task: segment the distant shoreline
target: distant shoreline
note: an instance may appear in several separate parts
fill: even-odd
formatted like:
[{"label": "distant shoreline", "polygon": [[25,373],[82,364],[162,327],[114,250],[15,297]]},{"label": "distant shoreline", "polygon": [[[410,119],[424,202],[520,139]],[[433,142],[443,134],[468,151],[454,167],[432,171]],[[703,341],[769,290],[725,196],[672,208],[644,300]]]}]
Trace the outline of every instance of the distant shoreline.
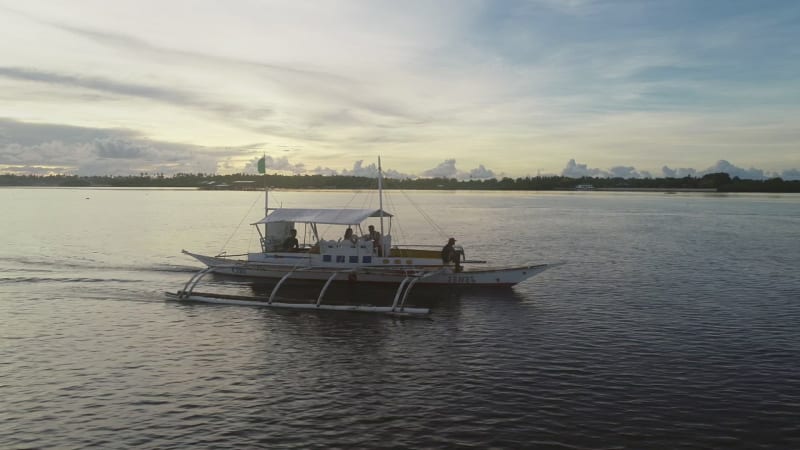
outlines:
[{"label": "distant shoreline", "polygon": [[721,192],[713,188],[596,188],[595,191],[614,192],[661,192],[668,193],[672,192],[677,193],[714,193]]},{"label": "distant shoreline", "polygon": [[[470,180],[459,180],[452,178],[399,179],[386,178],[383,183],[384,189],[453,191],[458,190],[493,191],[562,191],[585,192],[597,191],[616,192],[647,192],[686,193],[735,192],[800,193],[800,180],[785,180],[778,178],[763,180],[743,180],[721,172],[700,177],[643,179],[637,178],[572,178],[556,176]],[[262,190],[265,185],[272,188],[293,190],[316,189],[336,190],[375,189],[377,184],[374,177],[303,175],[258,175],[244,174],[222,175],[196,174],[180,174],[168,177],[163,175],[117,176],[20,175],[0,174],[0,186],[37,187],[184,188],[203,190]]]}]

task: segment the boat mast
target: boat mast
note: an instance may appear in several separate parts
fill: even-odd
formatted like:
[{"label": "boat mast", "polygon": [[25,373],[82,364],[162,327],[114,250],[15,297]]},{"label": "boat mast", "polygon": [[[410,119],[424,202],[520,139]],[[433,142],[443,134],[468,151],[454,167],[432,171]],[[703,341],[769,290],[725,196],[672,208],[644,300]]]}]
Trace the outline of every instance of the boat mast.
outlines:
[{"label": "boat mast", "polygon": [[380,233],[382,239],[384,235],[384,217],[383,206],[382,183],[383,177],[382,175],[381,160],[379,155],[378,160],[378,181],[379,197],[380,219]]},{"label": "boat mast", "polygon": [[[264,217],[268,217],[266,216],[269,215],[269,186],[267,183],[267,153],[265,150],[264,155]],[[270,226],[264,221],[264,236],[263,243],[261,246],[262,250],[266,253],[268,249],[267,246],[267,240],[269,235],[267,232],[267,228]],[[258,229],[258,227],[255,228]]]}]

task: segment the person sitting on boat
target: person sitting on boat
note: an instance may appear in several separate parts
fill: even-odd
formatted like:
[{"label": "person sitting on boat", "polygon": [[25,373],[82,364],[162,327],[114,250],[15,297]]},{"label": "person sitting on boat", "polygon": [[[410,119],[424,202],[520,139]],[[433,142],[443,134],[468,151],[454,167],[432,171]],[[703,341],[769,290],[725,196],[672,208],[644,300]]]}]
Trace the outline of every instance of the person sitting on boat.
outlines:
[{"label": "person sitting on boat", "polygon": [[456,240],[451,237],[446,245],[442,248],[441,255],[442,260],[443,264],[447,264],[451,262],[455,263],[455,272],[461,272],[462,268],[460,263],[461,261],[461,252],[455,249],[454,245],[455,245]]},{"label": "person sitting on boat", "polygon": [[358,237],[354,236],[353,231],[351,227],[348,227],[344,235],[343,242],[346,241],[350,241],[351,243],[355,243]]},{"label": "person sitting on boat", "polygon": [[297,251],[299,248],[299,243],[297,237],[297,233],[296,229],[290,229],[290,236],[285,239],[282,245],[282,250],[287,251]]},{"label": "person sitting on boat", "polygon": [[371,240],[373,243],[373,247],[377,252],[378,256],[383,256],[382,253],[383,252],[381,244],[381,237],[380,233],[376,231],[374,225],[369,225],[368,227],[369,233],[364,237],[368,240]]}]

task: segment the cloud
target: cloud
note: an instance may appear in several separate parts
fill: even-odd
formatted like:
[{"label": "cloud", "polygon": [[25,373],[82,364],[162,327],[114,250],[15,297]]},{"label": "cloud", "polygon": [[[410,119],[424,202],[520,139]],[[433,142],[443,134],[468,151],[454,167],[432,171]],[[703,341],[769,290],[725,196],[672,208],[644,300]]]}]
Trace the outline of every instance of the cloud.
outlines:
[{"label": "cloud", "polygon": [[435,167],[422,172],[422,176],[426,177],[439,178],[454,178],[457,176],[458,172],[456,168],[456,159],[447,159],[439,164]]},{"label": "cloud", "polygon": [[[354,163],[352,170],[343,170],[339,175],[352,176],[359,176],[364,177],[377,178],[378,174],[377,166],[374,162],[366,166],[363,165],[363,160],[359,160]],[[393,169],[382,169],[385,178],[401,179],[410,178],[417,178],[414,176],[399,172]]]},{"label": "cloud", "polygon": [[716,164],[708,168],[700,173],[701,175],[713,173],[718,173],[722,172],[727,173],[732,177],[738,177],[741,179],[759,180],[767,178],[765,175],[764,170],[754,168],[746,169],[736,166],[725,160],[719,160]]},{"label": "cloud", "polygon": [[[55,173],[85,175],[131,175],[143,172],[171,174],[180,173],[216,173],[220,162],[219,149],[151,140],[134,131],[122,129],[100,129],[44,124],[33,124],[0,118],[0,165],[5,167],[2,171],[20,173],[28,167],[32,173]],[[228,149],[228,154],[237,153],[237,149]]]},{"label": "cloud", "polygon": [[[307,149],[302,161],[314,171],[329,173],[335,152],[380,147],[418,152],[405,162],[417,173],[456,153],[462,161],[482,158],[490,144],[496,146],[498,168],[519,175],[537,169],[556,173],[568,156],[614,168],[599,172],[647,176],[645,171],[625,169],[649,160],[655,150],[685,167],[725,158],[748,162],[757,149],[774,173],[796,163],[798,94],[796,87],[798,31],[789,18],[797,16],[796,4],[778,1],[760,9],[741,3],[698,7],[688,1],[653,16],[652,8],[592,0],[547,0],[496,2],[446,0],[434,2],[239,2],[235,9],[211,1],[189,11],[181,2],[159,4],[155,16],[151,6],[119,0],[112,8],[85,8],[79,13],[56,2],[17,2],[12,9],[1,5],[5,44],[1,43],[0,104],[25,120],[82,124],[134,124],[143,134],[211,146],[210,142],[239,144],[260,140],[282,141]],[[444,167],[434,176],[461,177],[492,175],[478,167],[465,173]],[[220,158],[218,167],[233,171],[244,159]],[[532,157],[531,141],[544,151]],[[426,142],[424,153],[409,143]],[[615,154],[631,155],[620,161],[610,159]],[[217,30],[225,30],[225,39],[219,40]],[[725,148],[724,154],[702,152]],[[608,150],[596,157],[593,149]]]},{"label": "cloud", "polygon": [[788,169],[790,170],[786,170],[782,171],[781,176],[784,180],[800,180],[800,170],[796,169]]},{"label": "cloud", "polygon": [[317,167],[309,171],[310,174],[316,175],[331,176],[338,175],[338,171],[337,170],[326,167],[317,166]]},{"label": "cloud", "polygon": [[45,83],[70,87],[76,87],[101,91],[116,94],[154,99],[177,104],[192,104],[196,103],[188,94],[171,89],[162,89],[157,87],[138,84],[126,83],[95,77],[86,77],[69,75],[15,67],[0,67],[0,76],[13,79]]},{"label": "cloud", "polygon": [[[664,178],[700,177],[713,173],[727,173],[732,177],[737,177],[741,179],[760,180],[780,176],[787,180],[800,179],[800,172],[796,169],[784,170],[781,175],[754,168],[745,169],[737,166],[725,160],[721,160],[704,170],[699,171],[693,168],[679,168],[673,169],[665,164],[661,170]],[[607,171],[595,168],[590,168],[585,164],[578,164],[572,158],[562,172],[562,176],[573,178],[588,177],[650,178],[652,178],[652,173],[639,170],[632,166],[614,166]]]},{"label": "cloud", "polygon": [[30,175],[45,176],[53,174],[71,174],[71,168],[67,167],[56,167],[52,166],[48,167],[24,165],[26,166],[7,166],[3,168],[0,168],[0,173],[3,173],[17,175]]},{"label": "cloud", "polygon": [[104,93],[145,99],[165,103],[206,113],[210,112],[224,118],[227,122],[250,129],[261,126],[254,123],[272,115],[272,111],[267,108],[246,108],[235,104],[212,101],[199,94],[179,89],[173,86],[165,87],[135,83],[131,83],[98,77],[89,77],[43,71],[32,69],[13,67],[0,67],[0,77],[24,81],[44,83],[62,88],[70,88],[87,89]]},{"label": "cloud", "polygon": [[[344,169],[340,171],[327,167],[318,166],[313,169],[307,169],[305,163],[291,163],[287,157],[274,157],[267,155],[265,160],[267,173],[280,172],[289,172],[296,175],[305,174],[332,176],[337,176],[335,175],[373,178],[377,178],[378,174],[377,164],[373,163],[365,166],[363,160],[358,160],[354,162],[352,169]],[[416,176],[399,172],[393,169],[384,169],[384,177],[396,179],[416,178]],[[257,173],[257,163],[260,157],[254,157],[245,166],[244,173]]]},{"label": "cloud", "polygon": [[496,178],[495,172],[490,169],[486,169],[481,163],[478,168],[472,169],[469,173],[469,179],[487,179]]},{"label": "cloud", "polygon": [[665,178],[679,178],[692,177],[696,176],[697,172],[694,168],[680,168],[672,169],[665,165],[662,168],[662,173]]},{"label": "cloud", "polygon": [[[217,148],[149,139],[138,131],[121,128],[98,128],[32,123],[0,118],[0,170],[9,173],[101,175],[136,175],[142,172],[170,174],[183,173],[257,173],[256,164],[260,156],[252,156],[267,144],[260,142],[233,147]],[[742,179],[763,179],[780,176],[787,180],[800,180],[800,170],[793,168],[779,172],[753,168],[746,169],[720,159],[714,165],[699,171],[693,168],[671,168],[665,164],[661,169],[663,176],[679,178],[689,176],[698,177],[709,173],[724,172]],[[295,174],[314,174],[377,177],[376,163],[365,165],[363,160],[354,161],[351,169],[337,170],[322,166],[309,169],[305,162],[299,162],[287,156],[267,155],[267,170]],[[650,178],[651,174],[632,165],[614,166],[607,170],[589,167],[570,158],[561,175],[578,179],[583,176],[594,177]],[[422,172],[422,176],[467,179],[497,178],[503,175],[481,164],[466,172],[459,170],[455,158],[448,158],[432,168]],[[417,175],[392,169],[384,169],[384,177],[398,179],[417,178]],[[296,155],[297,148],[287,147],[287,151]]]},{"label": "cloud", "polygon": [[570,159],[565,167],[562,171],[562,176],[571,178],[592,177],[609,177],[610,173],[601,169],[589,168],[587,164],[578,164],[574,159]]},{"label": "cloud", "polygon": [[[267,173],[282,172],[289,172],[293,174],[302,174],[307,173],[305,166],[305,164],[301,163],[294,164],[289,161],[288,157],[284,156],[278,157],[273,157],[269,155],[265,155],[265,169]],[[258,173],[258,162],[262,157],[254,157],[245,165],[243,173]]]},{"label": "cloud", "polygon": [[744,179],[760,180],[768,177],[764,170],[755,168],[745,169],[737,166],[725,160],[719,160],[717,163],[707,169],[698,171],[693,168],[684,168],[672,169],[665,165],[661,168],[665,177],[674,178],[683,178],[688,176],[695,177],[701,177],[707,174],[714,173],[727,173],[732,177],[737,177]]},{"label": "cloud", "polygon": [[[38,14],[0,7],[6,11],[82,42],[90,41],[97,52],[112,52],[114,56],[140,61],[126,76],[154,80],[155,84],[133,83],[121,80],[125,75],[101,76],[77,75],[62,70],[43,70],[37,67],[0,67],[0,77],[23,81],[47,83],[63,94],[64,89],[87,89],[110,94],[161,102],[192,110],[197,114],[209,114],[222,123],[253,132],[308,141],[355,141],[360,144],[389,139],[401,143],[413,139],[410,133],[402,133],[397,125],[407,126],[428,121],[430,115],[420,112],[400,95],[388,95],[371,87],[373,81],[365,70],[349,74],[338,65],[340,60],[352,60],[345,55],[359,54],[353,61],[363,62],[363,32],[352,32],[366,25],[347,27],[342,24],[351,20],[344,7],[327,8],[315,7],[312,15],[305,6],[263,4],[255,6],[240,5],[256,16],[260,15],[258,29],[249,35],[237,25],[251,26],[246,16],[224,15],[226,20],[236,24],[229,31],[248,41],[248,49],[258,40],[270,59],[239,51],[242,46],[228,46],[219,42],[206,46],[196,44],[207,38],[206,28],[195,29],[196,36],[190,43],[173,34],[174,39],[165,40],[156,35],[136,38],[137,27],[126,29],[121,25],[110,32],[104,23],[75,25],[71,19],[45,19]],[[321,26],[351,28],[344,34],[351,40],[331,39],[332,32],[316,37],[303,32],[301,37],[290,37],[305,25],[284,29],[293,19],[289,10],[299,10],[300,22],[322,20]],[[305,50],[319,53],[308,62],[298,62],[311,55],[302,55],[295,51],[308,46],[309,39],[319,46],[343,45],[356,47],[343,54],[312,47]],[[392,137],[385,133],[375,135],[371,129],[388,123],[398,128]],[[195,20],[206,18],[216,26],[221,26],[215,14],[195,11]],[[359,14],[385,15],[384,8],[365,7]],[[381,40],[375,40],[369,49],[380,54]],[[213,93],[225,91],[227,101],[216,100]],[[276,39],[263,30],[285,31]],[[339,135],[340,128],[350,128],[347,139]],[[292,51],[280,43],[286,40],[293,41]],[[89,65],[80,74],[99,72]],[[397,20],[411,27],[416,26],[413,20]],[[272,27],[260,22],[276,20]],[[151,70],[161,70],[158,76],[151,76]],[[326,13],[332,16],[331,22],[323,18]],[[241,99],[242,103],[233,103],[229,99]],[[228,52],[220,52],[220,47],[227,47]],[[223,82],[218,73],[226,74]]]},{"label": "cloud", "polygon": [[366,166],[363,165],[363,160],[359,160],[354,163],[352,170],[342,170],[341,175],[349,176],[368,177],[378,177],[378,172],[377,165],[373,163]]},{"label": "cloud", "polygon": [[459,170],[456,166],[456,159],[446,159],[433,168],[422,171],[422,177],[439,178],[454,178],[460,180],[497,178],[503,175],[502,173],[499,174],[492,170],[487,168],[482,164],[466,172]]},{"label": "cloud", "polygon": [[650,176],[649,172],[641,172],[637,171],[635,167],[631,166],[616,166],[609,169],[609,174],[611,177],[624,178],[647,178]]}]

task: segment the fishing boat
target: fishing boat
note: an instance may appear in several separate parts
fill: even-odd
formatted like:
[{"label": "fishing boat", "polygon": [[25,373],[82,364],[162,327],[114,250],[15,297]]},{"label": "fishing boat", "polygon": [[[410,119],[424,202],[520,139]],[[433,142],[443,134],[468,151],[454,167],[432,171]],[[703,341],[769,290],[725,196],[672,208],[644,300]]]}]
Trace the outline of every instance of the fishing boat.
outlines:
[{"label": "fishing boat", "polygon": [[[486,260],[466,260],[463,247],[455,244],[455,238],[448,242],[448,249],[427,245],[407,245],[393,242],[391,231],[393,214],[383,209],[383,178],[379,159],[378,166],[378,187],[379,207],[375,209],[344,208],[340,209],[270,208],[268,189],[265,196],[265,217],[251,225],[258,231],[260,251],[234,255],[224,253],[213,256],[183,250],[183,253],[196,259],[208,267],[193,276],[179,292],[170,295],[179,299],[201,301],[209,295],[193,294],[194,288],[205,275],[212,273],[255,279],[272,280],[276,282],[267,300],[268,304],[289,307],[295,303],[274,302],[277,292],[286,281],[317,282],[323,284],[314,308],[326,309],[322,299],[330,285],[336,283],[353,283],[398,286],[391,308],[375,312],[394,312],[405,308],[404,304],[413,286],[433,286],[509,288],[546,270],[554,264],[527,264],[509,267],[489,267]],[[327,239],[320,231],[346,228],[345,238]],[[301,245],[296,238],[296,231],[301,225],[308,240]],[[251,299],[229,298],[232,302],[249,302]],[[342,309],[343,305],[327,305],[337,310]],[[360,310],[348,305],[349,310]]]}]

